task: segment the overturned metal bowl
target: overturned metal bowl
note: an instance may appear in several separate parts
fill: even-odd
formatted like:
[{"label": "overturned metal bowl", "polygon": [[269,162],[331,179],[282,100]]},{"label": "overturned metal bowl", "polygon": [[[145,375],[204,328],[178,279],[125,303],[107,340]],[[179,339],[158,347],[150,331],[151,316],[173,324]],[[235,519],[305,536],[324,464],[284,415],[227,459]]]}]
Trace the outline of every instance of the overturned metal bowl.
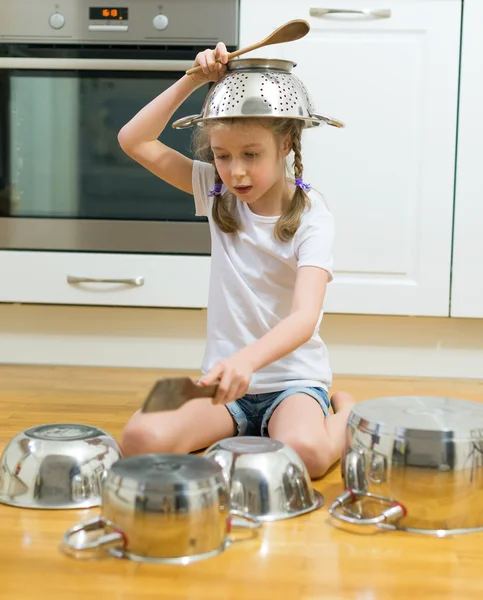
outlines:
[{"label": "overturned metal bowl", "polygon": [[293,449],[279,441],[267,438],[244,436],[225,439],[214,444],[205,451],[204,456],[216,461],[221,466],[230,489],[231,509],[251,514],[262,521],[274,521],[299,516],[315,510],[323,506],[324,502],[323,496],[311,487],[311,480],[303,461]]},{"label": "overturned metal bowl", "polygon": [[93,507],[101,504],[102,484],[111,465],[121,457],[121,451],[115,440],[104,431],[98,428],[81,424],[59,423],[36,426],[16,435],[9,443],[5,449],[0,460],[0,503],[18,507],[44,509],[73,509]]},{"label": "overturned metal bowl", "polygon": [[336,119],[317,113],[305,85],[291,72],[296,63],[286,60],[255,58],[234,59],[227,63],[227,72],[210,90],[206,98],[200,114],[182,118],[173,123],[174,128],[188,128],[205,120],[222,118],[259,117],[292,118],[303,120],[306,128],[315,127],[326,124],[340,128],[345,125]]}]

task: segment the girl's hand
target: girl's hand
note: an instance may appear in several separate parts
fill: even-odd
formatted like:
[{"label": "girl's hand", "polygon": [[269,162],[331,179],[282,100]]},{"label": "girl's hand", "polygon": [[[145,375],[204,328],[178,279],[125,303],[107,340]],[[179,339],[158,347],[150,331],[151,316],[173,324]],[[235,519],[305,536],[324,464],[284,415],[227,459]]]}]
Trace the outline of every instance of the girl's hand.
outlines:
[{"label": "girl's hand", "polygon": [[223,42],[219,42],[214,50],[211,48],[197,54],[193,67],[199,66],[202,68],[202,72],[198,72],[190,76],[195,83],[204,83],[210,81],[216,81],[226,73],[226,64],[228,61],[228,53],[225,45]]},{"label": "girl's hand", "polygon": [[225,360],[219,362],[198,382],[202,385],[209,385],[218,382],[218,390],[216,395],[212,400],[213,404],[227,404],[243,396],[248,388],[253,373],[253,369],[247,361],[235,355]]}]

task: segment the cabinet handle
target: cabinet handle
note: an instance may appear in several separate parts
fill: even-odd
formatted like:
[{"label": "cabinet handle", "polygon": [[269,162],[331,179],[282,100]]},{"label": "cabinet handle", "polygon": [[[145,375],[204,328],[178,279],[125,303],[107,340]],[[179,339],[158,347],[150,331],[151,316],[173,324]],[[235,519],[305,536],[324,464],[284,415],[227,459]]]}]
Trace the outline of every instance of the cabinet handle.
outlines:
[{"label": "cabinet handle", "polygon": [[71,284],[84,283],[114,283],[130,285],[135,286],[140,286],[144,285],[144,277],[140,276],[132,278],[122,278],[118,279],[114,278],[96,278],[67,275],[67,282]]},{"label": "cabinet handle", "polygon": [[390,18],[392,13],[390,9],[342,9],[320,8],[310,8],[310,16],[314,17],[318,17],[322,18],[330,14],[351,14],[362,15],[377,18]]}]

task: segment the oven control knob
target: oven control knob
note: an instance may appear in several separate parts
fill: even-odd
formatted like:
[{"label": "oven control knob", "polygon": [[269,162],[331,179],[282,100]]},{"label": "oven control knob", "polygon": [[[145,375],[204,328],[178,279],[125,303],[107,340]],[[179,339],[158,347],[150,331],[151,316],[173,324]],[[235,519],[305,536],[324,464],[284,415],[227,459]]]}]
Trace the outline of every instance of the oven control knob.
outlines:
[{"label": "oven control knob", "polygon": [[64,26],[65,22],[65,17],[60,13],[55,13],[50,16],[49,22],[50,26],[54,29],[60,29]]},{"label": "oven control knob", "polygon": [[168,26],[169,20],[168,22],[168,17],[162,14],[158,14],[158,15],[154,17],[153,22],[154,27],[158,30],[161,31],[167,28]]}]

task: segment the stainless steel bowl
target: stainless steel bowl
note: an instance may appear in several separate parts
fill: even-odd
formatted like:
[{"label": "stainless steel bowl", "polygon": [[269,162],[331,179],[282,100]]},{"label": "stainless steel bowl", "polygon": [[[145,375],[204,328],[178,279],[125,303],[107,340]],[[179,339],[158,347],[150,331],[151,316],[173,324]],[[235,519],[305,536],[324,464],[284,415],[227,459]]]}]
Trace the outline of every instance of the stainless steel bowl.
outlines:
[{"label": "stainless steel bowl", "polygon": [[224,439],[214,444],[204,452],[204,456],[216,461],[222,468],[225,477],[230,487],[230,500],[232,509],[249,513],[264,521],[275,521],[301,515],[320,508],[324,503],[322,495],[312,488],[309,474],[302,460],[293,449],[279,441],[267,438],[243,436]]},{"label": "stainless steel bowl", "polygon": [[241,527],[249,530],[244,539],[250,539],[256,536],[261,523],[249,515],[237,513],[230,510],[228,487],[219,464],[200,456],[176,454],[151,454],[126,458],[118,461],[110,469],[103,487],[102,515],[76,525],[65,533],[62,546],[64,552],[77,558],[105,551],[119,558],[125,558],[139,562],[185,564],[213,556],[223,551],[234,541],[242,541],[229,533],[232,528]]},{"label": "stainless steel bowl", "polygon": [[101,505],[102,483],[110,466],[121,457],[121,451],[115,440],[104,431],[96,427],[80,424],[58,423],[33,427],[15,436],[6,447],[0,460],[0,503],[18,507],[44,509],[69,509],[86,508]]},{"label": "stainless steel bowl", "polygon": [[224,118],[271,117],[303,119],[306,129],[326,124],[340,128],[345,126],[342,122],[316,112],[308,92],[302,81],[293,74],[292,70],[296,63],[286,60],[255,58],[245,58],[229,61],[227,65],[228,71],[210,90],[206,98],[200,114],[182,118],[173,123],[174,128],[187,128],[206,120]]}]

